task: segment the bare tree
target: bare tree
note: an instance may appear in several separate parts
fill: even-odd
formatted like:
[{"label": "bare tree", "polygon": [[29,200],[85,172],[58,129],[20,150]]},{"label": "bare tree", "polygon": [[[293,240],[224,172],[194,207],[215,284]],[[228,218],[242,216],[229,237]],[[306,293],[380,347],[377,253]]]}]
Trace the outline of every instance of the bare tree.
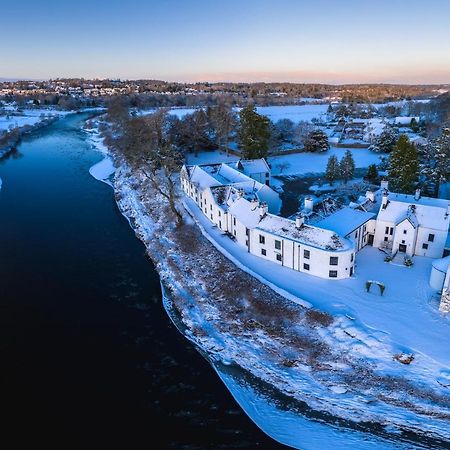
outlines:
[{"label": "bare tree", "polygon": [[176,182],[176,177],[183,163],[184,156],[171,141],[166,111],[161,110],[149,116],[132,118],[126,124],[121,146],[124,155],[131,166],[140,170],[150,182],[152,187],[168,202],[170,209],[174,215],[178,227],[183,223],[182,214],[178,211],[176,203],[178,196]]}]

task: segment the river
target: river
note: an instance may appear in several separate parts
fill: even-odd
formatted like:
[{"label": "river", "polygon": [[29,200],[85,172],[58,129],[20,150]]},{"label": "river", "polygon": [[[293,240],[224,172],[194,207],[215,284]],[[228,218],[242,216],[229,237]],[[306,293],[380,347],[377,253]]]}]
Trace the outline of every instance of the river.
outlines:
[{"label": "river", "polygon": [[24,139],[16,152],[0,162],[0,177],[3,183],[0,193],[0,313],[2,440],[12,437],[18,445],[23,442],[43,443],[50,447],[104,448],[121,444],[126,448],[251,448],[276,449],[282,447],[263,433],[241,410],[211,366],[176,329],[163,308],[158,275],[145,254],[145,249],[118,210],[110,187],[89,176],[89,168],[101,159],[101,155],[92,149],[81,129],[87,114],[71,115]]}]

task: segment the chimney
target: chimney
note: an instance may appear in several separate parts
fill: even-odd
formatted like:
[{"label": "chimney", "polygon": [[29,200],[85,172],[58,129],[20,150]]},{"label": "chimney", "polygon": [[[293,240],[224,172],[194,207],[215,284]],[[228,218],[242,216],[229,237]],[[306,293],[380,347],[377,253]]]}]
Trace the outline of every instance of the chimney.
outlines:
[{"label": "chimney", "polygon": [[244,190],[242,189],[238,189],[238,197],[240,198],[244,196]]},{"label": "chimney", "polygon": [[256,210],[257,206],[258,208],[258,203],[259,203],[257,199],[255,198],[254,197],[251,201],[251,209],[252,211]]},{"label": "chimney", "polygon": [[299,214],[296,217],[295,221],[295,225],[297,229],[299,229],[303,226],[304,222],[304,218],[303,215]]},{"label": "chimney", "polygon": [[259,204],[259,208],[260,218],[263,218],[268,212],[268,207],[267,203],[263,202]]},{"label": "chimney", "polygon": [[382,197],[382,201],[381,203],[383,208],[387,208],[386,207],[388,203],[388,198],[389,194],[387,190],[384,190],[383,193]]},{"label": "chimney", "polygon": [[375,193],[371,190],[367,190],[365,195],[367,200],[372,201],[370,202],[375,202]]},{"label": "chimney", "polygon": [[421,191],[420,189],[416,189],[414,199],[415,197],[416,202],[417,201],[421,198]]},{"label": "chimney", "polygon": [[380,184],[380,188],[383,192],[383,190],[388,190],[388,180],[386,180],[382,179]]},{"label": "chimney", "polygon": [[308,196],[308,197],[305,198],[304,203],[304,209],[309,212],[312,211],[313,211],[313,202],[312,198]]}]

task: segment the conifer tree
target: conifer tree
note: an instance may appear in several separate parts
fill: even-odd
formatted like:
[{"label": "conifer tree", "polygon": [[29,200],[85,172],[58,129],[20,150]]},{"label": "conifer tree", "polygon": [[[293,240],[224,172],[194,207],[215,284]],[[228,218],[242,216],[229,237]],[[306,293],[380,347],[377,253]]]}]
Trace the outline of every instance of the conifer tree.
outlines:
[{"label": "conifer tree", "polygon": [[407,193],[412,193],[415,191],[418,174],[418,157],[417,150],[414,144],[410,142],[406,135],[402,134],[398,140],[396,145],[393,150],[390,157],[389,172],[389,179],[390,187],[394,192]]},{"label": "conifer tree", "polygon": [[374,143],[370,146],[370,150],[381,153],[390,153],[396,145],[398,138],[398,133],[390,126],[386,126],[382,133],[375,139]]},{"label": "conifer tree", "polygon": [[329,150],[329,143],[327,135],[323,131],[319,129],[315,129],[310,132],[305,140],[304,145],[304,150],[310,152],[323,152]]},{"label": "conifer tree", "polygon": [[378,179],[378,172],[377,168],[375,164],[371,164],[373,165],[369,165],[366,176],[367,181],[371,182],[372,183],[376,182]]},{"label": "conifer tree", "polygon": [[267,155],[269,144],[269,140],[271,136],[271,124],[269,119],[265,116],[258,114],[254,105],[250,104],[241,110],[239,114],[240,118],[239,130],[238,132],[239,144],[243,152],[243,157],[247,159],[255,159],[268,156]]},{"label": "conifer tree", "polygon": [[336,156],[335,155],[331,155],[328,159],[325,176],[325,177],[331,186],[335,180],[339,179],[340,175],[340,169],[339,162]]},{"label": "conifer tree", "polygon": [[344,155],[340,162],[339,168],[340,172],[340,176],[343,180],[345,184],[346,183],[351,179],[353,178],[354,171],[355,169],[355,165],[352,153],[350,150],[347,150]]}]

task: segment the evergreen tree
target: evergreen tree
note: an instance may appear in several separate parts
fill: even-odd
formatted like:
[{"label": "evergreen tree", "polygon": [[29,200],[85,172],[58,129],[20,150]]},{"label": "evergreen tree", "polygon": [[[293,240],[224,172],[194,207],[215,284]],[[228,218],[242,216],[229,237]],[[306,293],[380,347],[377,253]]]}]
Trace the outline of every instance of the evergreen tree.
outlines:
[{"label": "evergreen tree", "polygon": [[390,157],[389,172],[389,181],[391,189],[395,192],[406,193],[411,193],[415,192],[419,166],[417,150],[414,144],[410,142],[406,135],[402,134],[398,140],[396,145],[393,150]]},{"label": "evergreen tree", "polygon": [[444,128],[441,135],[436,139],[432,140],[426,147],[424,147],[421,156],[422,163],[421,168],[421,174],[425,176],[426,180],[434,186],[436,195],[439,191],[439,185],[447,182],[450,177],[450,128]]},{"label": "evergreen tree", "polygon": [[386,126],[382,133],[375,139],[374,143],[370,146],[370,150],[381,153],[391,153],[397,142],[398,138],[398,133],[390,126]]},{"label": "evergreen tree", "polygon": [[350,150],[347,150],[344,155],[340,162],[339,168],[340,172],[340,176],[344,181],[344,183],[347,183],[351,178],[352,180],[354,172],[355,168],[355,165],[352,153]]},{"label": "evergreen tree", "polygon": [[413,117],[410,122],[410,127],[413,132],[418,132],[419,130],[419,125],[416,119]]},{"label": "evergreen tree", "polygon": [[367,181],[374,183],[378,180],[378,172],[377,168],[375,164],[371,164],[373,165],[369,165],[366,176]]},{"label": "evergreen tree", "polygon": [[304,150],[310,152],[323,152],[329,150],[329,143],[327,135],[323,131],[319,129],[315,129],[309,133],[307,137],[304,142]]},{"label": "evergreen tree", "polygon": [[268,156],[267,155],[269,144],[269,140],[271,136],[271,121],[265,116],[258,114],[254,105],[250,104],[240,110],[239,114],[240,118],[239,130],[238,132],[239,144],[243,152],[243,157],[247,159],[255,159]]},{"label": "evergreen tree", "polygon": [[327,114],[332,114],[334,112],[332,107],[331,102],[328,106],[327,110]]},{"label": "evergreen tree", "polygon": [[335,180],[339,179],[340,175],[340,167],[339,162],[336,156],[335,155],[331,155],[328,159],[326,170],[325,177],[330,184],[331,186]]}]

